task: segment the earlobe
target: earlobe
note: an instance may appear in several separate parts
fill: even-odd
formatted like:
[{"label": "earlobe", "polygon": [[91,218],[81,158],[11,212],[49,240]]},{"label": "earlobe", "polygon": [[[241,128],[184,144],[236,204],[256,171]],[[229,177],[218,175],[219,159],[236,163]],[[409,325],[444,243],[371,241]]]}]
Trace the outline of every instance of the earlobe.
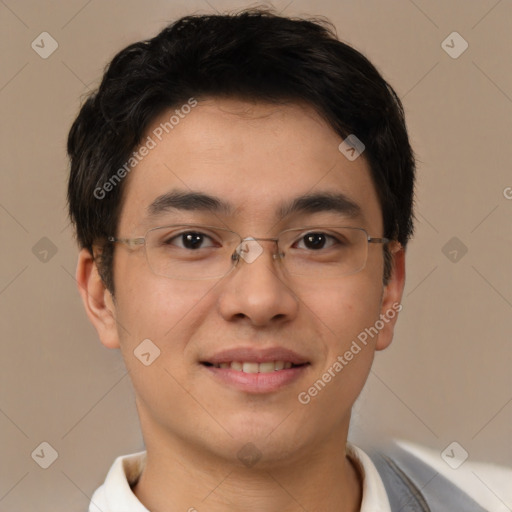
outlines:
[{"label": "earlobe", "polygon": [[105,286],[99,274],[97,265],[91,253],[86,249],[82,249],[79,254],[76,275],[76,279],[78,287],[87,315],[89,319],[96,329],[102,343],[108,348],[118,348],[120,347],[115,316],[115,308],[111,293]]},{"label": "earlobe", "polygon": [[376,350],[382,350],[388,347],[393,339],[394,327],[398,318],[398,315],[402,308],[401,302],[405,283],[405,249],[400,246],[392,251],[392,265],[391,274],[388,282],[384,287],[381,305],[380,318],[384,326],[379,332],[378,338],[376,344]]}]

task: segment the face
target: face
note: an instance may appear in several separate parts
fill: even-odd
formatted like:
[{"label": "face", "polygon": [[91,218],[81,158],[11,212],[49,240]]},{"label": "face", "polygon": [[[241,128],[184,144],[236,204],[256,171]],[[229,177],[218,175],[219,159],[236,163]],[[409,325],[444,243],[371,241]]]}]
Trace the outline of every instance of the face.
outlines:
[{"label": "face", "polygon": [[[135,389],[140,417],[147,444],[153,439],[166,440],[236,462],[240,448],[252,442],[262,455],[260,464],[288,461],[346,437],[351,408],[367,377],[375,349],[382,349],[390,342],[404,278],[396,269],[388,285],[383,287],[383,245],[369,244],[366,266],[358,273],[329,279],[290,275],[272,255],[276,245],[270,241],[259,241],[263,253],[250,263],[242,258],[234,269],[220,279],[182,280],[158,276],[149,268],[144,246],[133,248],[117,243],[114,262],[115,301],[106,301],[117,323],[95,324],[106,346],[120,347]],[[143,237],[150,228],[175,224],[212,225],[227,228],[245,237],[275,237],[283,230],[308,226],[344,226],[364,228],[372,237],[383,237],[382,216],[369,168],[363,156],[351,162],[338,149],[341,139],[310,107],[295,105],[277,106],[214,99],[201,102],[159,141],[154,132],[173,112],[165,112],[147,131],[157,143],[127,177],[117,236],[125,238]],[[149,339],[161,352],[147,367],[134,354],[142,341]],[[347,200],[321,206],[306,198],[327,193]],[[178,194],[199,194],[216,199],[204,201],[171,201]],[[378,334],[360,336],[380,319]],[[229,365],[232,361],[245,364],[243,370]],[[297,199],[302,198],[301,207],[289,208]],[[263,373],[276,361],[272,373]],[[356,208],[346,209],[347,202]]]}]

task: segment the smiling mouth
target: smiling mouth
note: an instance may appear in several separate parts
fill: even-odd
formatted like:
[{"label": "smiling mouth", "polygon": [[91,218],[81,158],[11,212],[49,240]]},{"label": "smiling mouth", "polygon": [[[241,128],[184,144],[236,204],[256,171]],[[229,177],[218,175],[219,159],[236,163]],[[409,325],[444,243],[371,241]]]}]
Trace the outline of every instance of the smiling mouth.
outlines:
[{"label": "smiling mouth", "polygon": [[271,373],[277,371],[287,370],[305,366],[310,364],[308,363],[298,364],[294,364],[289,361],[281,361],[277,360],[275,361],[271,361],[259,363],[257,362],[245,362],[237,361],[217,363],[202,362],[203,365],[221,369],[229,369],[245,373]]}]

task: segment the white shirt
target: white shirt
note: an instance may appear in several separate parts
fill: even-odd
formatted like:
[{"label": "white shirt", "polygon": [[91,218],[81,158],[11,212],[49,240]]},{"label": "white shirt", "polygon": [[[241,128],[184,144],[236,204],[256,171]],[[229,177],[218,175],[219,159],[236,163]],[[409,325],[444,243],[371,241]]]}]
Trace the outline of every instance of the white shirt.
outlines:
[{"label": "white shirt", "polygon": [[[104,484],[95,491],[90,504],[89,512],[149,512],[137,498],[130,487],[138,478],[144,467],[146,451],[118,457],[114,462],[106,477]],[[363,482],[361,512],[391,512],[386,492],[382,481],[372,461],[361,449],[353,445],[347,444],[347,453],[358,466]]]}]

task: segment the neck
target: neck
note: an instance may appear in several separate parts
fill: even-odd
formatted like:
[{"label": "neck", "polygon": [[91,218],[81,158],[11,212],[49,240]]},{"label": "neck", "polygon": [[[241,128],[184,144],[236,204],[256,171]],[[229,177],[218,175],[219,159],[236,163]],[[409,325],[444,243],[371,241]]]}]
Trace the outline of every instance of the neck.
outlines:
[{"label": "neck", "polygon": [[154,434],[146,438],[147,456],[145,468],[133,490],[138,499],[152,512],[196,511],[223,512],[247,511],[286,512],[320,511],[325,512],[359,512],[362,490],[359,474],[345,452],[346,436],[333,438],[298,455],[277,461],[259,461],[251,467],[245,467],[240,461],[221,457],[187,444],[187,440]]}]

